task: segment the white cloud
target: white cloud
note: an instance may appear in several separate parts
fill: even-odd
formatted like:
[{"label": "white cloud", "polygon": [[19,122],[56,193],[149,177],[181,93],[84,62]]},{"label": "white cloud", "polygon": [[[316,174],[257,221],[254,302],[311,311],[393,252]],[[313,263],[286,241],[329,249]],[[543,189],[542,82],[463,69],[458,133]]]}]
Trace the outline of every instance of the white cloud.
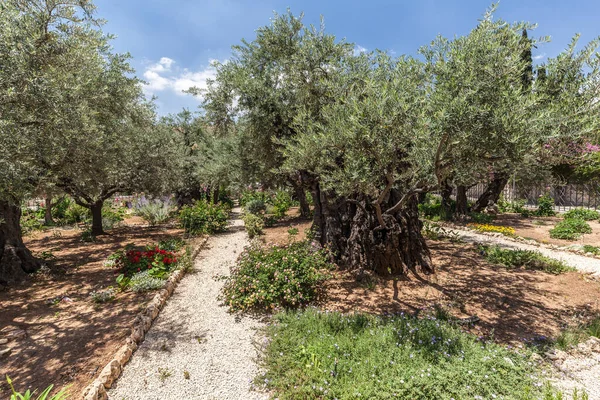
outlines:
[{"label": "white cloud", "polygon": [[368,52],[368,49],[364,47],[357,44],[356,43],[354,50],[354,56],[359,55],[363,53]]},{"label": "white cloud", "polygon": [[537,55],[533,57],[533,60],[537,61],[542,59],[546,58],[546,53],[542,53],[544,54]]},{"label": "white cloud", "polygon": [[154,95],[158,92],[170,91],[182,96],[186,95],[185,91],[193,87],[203,89],[207,89],[207,80],[216,78],[216,71],[212,64],[214,60],[210,60],[207,66],[197,71],[193,71],[186,68],[178,68],[175,61],[167,57],[162,57],[158,63],[153,63],[147,66],[143,75],[144,79],[147,83],[143,89],[147,95]]}]

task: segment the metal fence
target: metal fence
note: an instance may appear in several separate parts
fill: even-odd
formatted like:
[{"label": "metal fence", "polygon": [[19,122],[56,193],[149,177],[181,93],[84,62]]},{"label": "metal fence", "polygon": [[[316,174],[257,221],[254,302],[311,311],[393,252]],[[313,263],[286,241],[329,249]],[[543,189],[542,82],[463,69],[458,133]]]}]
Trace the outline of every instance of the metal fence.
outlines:
[{"label": "metal fence", "polygon": [[[546,184],[542,182],[538,184],[528,184],[512,180],[506,185],[503,194],[504,200],[512,202],[525,200],[525,206],[536,207],[539,197],[547,193],[553,198],[556,211],[566,211],[573,208],[579,208],[600,209],[600,182],[590,182],[583,184],[566,184],[558,185]],[[467,196],[469,200],[474,201],[485,191],[486,184],[481,183],[468,189]]]}]

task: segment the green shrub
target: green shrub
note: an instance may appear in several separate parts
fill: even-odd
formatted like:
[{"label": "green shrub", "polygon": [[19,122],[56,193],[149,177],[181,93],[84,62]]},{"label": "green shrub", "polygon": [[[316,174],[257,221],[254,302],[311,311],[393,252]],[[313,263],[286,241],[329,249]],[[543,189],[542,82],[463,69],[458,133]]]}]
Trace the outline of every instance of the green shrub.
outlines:
[{"label": "green shrub", "polygon": [[263,234],[264,225],[264,221],[262,217],[251,213],[248,213],[243,216],[243,220],[245,225],[245,229],[251,239],[255,237]]},{"label": "green shrub", "polygon": [[272,203],[270,195],[264,191],[246,191],[241,194],[240,200],[240,206],[244,207],[251,201],[255,200],[259,200],[266,204],[270,204]]},{"label": "green shrub", "polygon": [[564,219],[581,219],[587,221],[600,219],[600,214],[598,211],[589,209],[579,208],[570,210],[563,215]]},{"label": "green shrub", "polygon": [[549,233],[551,238],[569,240],[576,240],[584,234],[588,234],[592,232],[590,225],[582,219],[571,219],[566,219],[558,223],[555,228],[551,229]]},{"label": "green shrub", "polygon": [[279,219],[284,217],[292,205],[292,199],[290,195],[287,191],[277,191],[273,199],[274,216]]},{"label": "green shrub", "polygon": [[265,212],[266,208],[266,204],[261,200],[259,199],[255,199],[250,201],[245,205],[245,210],[249,213],[253,214],[258,215]]},{"label": "green shrub", "polygon": [[431,317],[419,319],[401,314],[387,317],[358,314],[345,315],[337,312],[324,312],[308,309],[301,312],[289,312],[278,314],[274,323],[267,327],[268,344],[264,352],[262,362],[265,372],[257,377],[255,383],[266,387],[278,399],[469,399],[541,399],[549,389],[531,361],[529,350],[512,350],[491,342],[480,341],[476,336],[462,332],[460,328],[451,323]]},{"label": "green shrub", "polygon": [[[433,195],[428,193],[426,196],[425,201],[419,204],[418,207],[420,213],[424,218],[429,219],[435,221],[442,219],[442,212],[441,197]],[[456,202],[453,200],[450,201],[451,213],[454,214],[456,209]]]},{"label": "green shrub", "polygon": [[178,262],[177,255],[173,252],[161,249],[157,246],[153,247],[149,246],[142,250],[135,249],[134,245],[127,245],[124,250],[119,250],[109,257],[109,260],[113,261],[113,266],[118,269],[118,272],[128,278],[141,271],[148,271],[150,275],[159,278],[164,278],[174,268]]},{"label": "green shrub", "polygon": [[328,261],[328,256],[325,251],[313,249],[309,241],[303,241],[284,246],[263,247],[255,243],[245,249],[238,259],[223,287],[222,298],[232,311],[243,311],[251,309],[259,309],[266,310],[278,307],[294,307],[311,302],[317,298],[323,283],[329,276],[329,270],[333,267]]},{"label": "green shrub", "polygon": [[128,285],[134,292],[138,293],[155,290],[161,289],[165,284],[165,280],[151,275],[150,271],[143,271],[133,275],[129,280]]},{"label": "green shrub", "polygon": [[23,234],[27,234],[34,231],[40,230],[44,228],[44,217],[45,209],[40,207],[36,210],[32,210],[27,208],[23,208],[21,217],[20,224]]},{"label": "green shrub", "polygon": [[64,196],[57,201],[52,208],[52,216],[55,221],[63,221],[65,218],[67,210],[72,202],[71,198]]},{"label": "green shrub", "polygon": [[477,223],[484,224],[488,224],[492,222],[496,219],[495,215],[480,213],[470,213],[469,216],[472,221]]},{"label": "green shrub", "polygon": [[196,235],[199,234],[209,234],[226,230],[229,210],[226,206],[219,203],[215,204],[204,201],[198,201],[192,206],[184,206],[179,213],[179,222],[188,234]]},{"label": "green shrub", "polygon": [[572,326],[562,331],[555,340],[554,345],[561,350],[566,350],[577,345],[578,344],[587,340],[592,336],[600,338],[600,317],[595,317],[586,323],[582,323],[576,326]]},{"label": "green shrub", "polygon": [[183,248],[186,242],[181,238],[177,237],[174,237],[170,238],[159,241],[158,246],[160,250],[164,250],[172,252],[176,252]]},{"label": "green shrub", "polygon": [[9,400],[67,400],[68,398],[66,393],[66,389],[61,390],[58,394],[50,395],[54,385],[49,386],[39,395],[35,395],[36,391],[30,392],[32,391],[28,389],[25,393],[20,393],[15,390],[11,379],[6,375],[7,382],[11,390],[11,396]]},{"label": "green shrub", "polygon": [[64,221],[65,224],[75,224],[85,222],[89,222],[91,218],[91,213],[89,209],[85,207],[81,206],[77,204],[73,201],[71,201],[68,206],[65,212]]},{"label": "green shrub", "polygon": [[169,202],[153,201],[154,202],[149,202],[136,208],[135,213],[142,218],[149,224],[153,226],[164,223],[169,219],[174,209]]},{"label": "green shrub", "polygon": [[583,251],[587,253],[590,253],[596,255],[600,255],[600,247],[589,245],[584,245],[583,247]]},{"label": "green shrub", "polygon": [[547,217],[556,215],[556,212],[554,210],[554,201],[552,197],[548,194],[543,194],[545,195],[540,196],[538,200],[538,207],[535,213],[536,216]]},{"label": "green shrub", "polygon": [[558,260],[547,257],[536,251],[524,250],[503,249],[496,245],[491,247],[487,246],[479,246],[478,251],[491,263],[504,265],[509,268],[513,268],[524,267],[529,269],[540,270],[553,274],[560,274],[565,272],[574,271],[575,269]]},{"label": "green shrub", "polygon": [[125,210],[122,208],[114,207],[109,204],[105,204],[102,210],[102,221],[103,229],[108,230],[112,229],[124,220]]}]

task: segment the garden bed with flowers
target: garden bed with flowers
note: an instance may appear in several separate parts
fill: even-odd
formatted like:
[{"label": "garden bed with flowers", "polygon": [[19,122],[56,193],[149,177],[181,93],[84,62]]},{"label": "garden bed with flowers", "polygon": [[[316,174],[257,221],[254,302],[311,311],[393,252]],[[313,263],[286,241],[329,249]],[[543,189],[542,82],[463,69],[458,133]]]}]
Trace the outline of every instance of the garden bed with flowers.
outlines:
[{"label": "garden bed with flowers", "polygon": [[[56,389],[66,388],[73,398],[81,398],[81,392],[100,372],[131,331],[131,322],[153,297],[155,292],[165,284],[167,276],[174,270],[183,266],[181,262],[185,257],[185,245],[193,245],[201,241],[201,237],[183,241],[185,231],[167,223],[150,226],[137,216],[125,216],[125,220],[107,234],[89,242],[83,242],[80,229],[49,229],[26,237],[27,246],[38,256],[47,260],[48,265],[29,282],[0,292],[0,347],[9,349],[0,362],[0,376],[10,375],[16,390],[23,391],[28,388],[42,390],[52,383]],[[8,397],[9,386],[5,382],[0,385],[0,398]]]}]

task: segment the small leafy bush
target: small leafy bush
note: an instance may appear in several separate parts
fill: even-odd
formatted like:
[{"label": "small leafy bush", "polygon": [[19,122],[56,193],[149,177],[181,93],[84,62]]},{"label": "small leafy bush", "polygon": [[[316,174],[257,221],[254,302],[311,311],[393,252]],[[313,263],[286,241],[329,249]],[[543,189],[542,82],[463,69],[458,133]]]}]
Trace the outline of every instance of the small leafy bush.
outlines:
[{"label": "small leafy bush", "polygon": [[90,221],[91,217],[91,213],[89,209],[85,207],[81,206],[77,204],[72,200],[65,211],[64,216],[64,223],[69,225],[74,224],[85,222],[86,223]]},{"label": "small leafy bush", "polygon": [[115,289],[111,288],[107,288],[107,289],[97,291],[93,291],[89,294],[93,302],[98,303],[105,303],[113,301],[115,297],[116,293]]},{"label": "small leafy bush", "polygon": [[103,229],[108,230],[112,229],[124,220],[125,210],[122,208],[113,207],[109,205],[105,205],[102,210],[102,219]]},{"label": "small leafy bush", "polygon": [[555,228],[551,229],[549,233],[551,238],[567,240],[575,240],[579,238],[584,234],[592,233],[592,230],[589,224],[582,219],[569,218],[562,221],[557,224]]},{"label": "small leafy bush", "polygon": [[144,250],[137,250],[131,245],[113,254],[110,259],[114,260],[114,265],[118,272],[126,277],[131,278],[136,272],[147,271],[152,277],[163,278],[174,268],[178,261],[175,253],[166,250],[162,250],[157,246],[153,248],[147,248]]},{"label": "small leafy bush", "polygon": [[292,199],[290,195],[287,191],[277,191],[273,199],[274,215],[277,219],[283,218],[288,210],[289,210],[293,203]]},{"label": "small leafy bush", "polygon": [[596,255],[600,255],[600,247],[589,245],[584,245],[583,247],[583,251],[587,253],[590,253]]},{"label": "small leafy bush", "polygon": [[192,206],[184,206],[179,213],[179,222],[188,234],[196,235],[199,234],[209,234],[226,230],[229,210],[226,206],[219,203],[215,204],[202,200],[197,202]]},{"label": "small leafy bush", "polygon": [[172,252],[176,252],[183,248],[184,247],[186,242],[181,238],[177,237],[173,237],[171,238],[170,238],[159,241],[158,246],[160,250],[164,250]]},{"label": "small leafy bush", "polygon": [[554,201],[552,197],[548,194],[543,194],[545,195],[540,196],[538,200],[538,207],[535,213],[536,216],[545,217],[557,215],[554,209]]},{"label": "small leafy bush", "polygon": [[131,277],[128,283],[129,287],[135,292],[138,293],[160,289],[164,286],[165,280],[151,275],[150,271],[146,270],[135,274]]},{"label": "small leafy bush", "polygon": [[246,191],[241,194],[240,200],[240,206],[245,207],[251,201],[255,200],[259,200],[266,204],[271,204],[271,197],[267,192],[263,191]]},{"label": "small leafy bush", "polygon": [[500,233],[507,236],[515,236],[515,229],[511,227],[483,224],[475,223],[471,223],[466,226],[477,231],[481,232]]},{"label": "small leafy bush", "polygon": [[46,389],[36,396],[36,391],[30,392],[32,391],[28,389],[25,393],[20,393],[15,390],[11,379],[6,375],[7,382],[11,390],[11,396],[8,400],[67,400],[68,398],[66,393],[66,389],[61,390],[60,392],[51,396],[50,394],[54,386],[55,385],[49,385]]},{"label": "small leafy bush", "polygon": [[524,267],[529,269],[540,270],[555,275],[576,270],[561,261],[547,257],[536,251],[522,250],[504,249],[498,246],[479,246],[478,250],[489,262],[503,265],[509,268],[515,268]]},{"label": "small leafy bush", "polygon": [[231,270],[231,275],[226,278],[222,293],[222,298],[232,311],[243,311],[251,309],[259,309],[266,310],[278,307],[296,307],[311,302],[317,298],[323,283],[330,275],[329,271],[332,267],[328,260],[328,254],[323,250],[314,248],[309,241],[303,241],[284,246],[263,247],[255,243],[246,248],[238,259],[236,264]]},{"label": "small leafy bush", "polygon": [[266,210],[266,205],[262,200],[258,199],[256,199],[249,201],[245,206],[245,210],[249,213],[253,214],[258,215],[265,212]]},{"label": "small leafy bush", "polygon": [[481,341],[475,336],[464,332],[454,324],[431,316],[419,319],[402,314],[385,317],[356,313],[321,312],[310,308],[304,311],[290,311],[276,315],[275,322],[266,328],[268,340],[262,361],[265,373],[256,378],[255,383],[272,392],[274,398],[285,399],[444,399],[548,399],[546,391],[551,391],[532,362],[529,350],[513,350],[494,343]]},{"label": "small leafy bush", "polygon": [[174,209],[170,202],[164,202],[157,200],[145,204],[141,204],[136,207],[135,213],[142,218],[149,224],[153,226],[164,223],[169,219]]},{"label": "small leafy bush", "polygon": [[23,208],[20,223],[23,234],[27,234],[31,232],[43,229],[44,225],[44,208],[39,208],[38,210],[34,210]]},{"label": "small leafy bush", "polygon": [[600,338],[600,317],[595,317],[585,323],[581,323],[575,326],[571,326],[562,331],[555,340],[555,346],[562,350],[566,350],[578,344],[587,340],[592,336]]},{"label": "small leafy bush", "polygon": [[262,217],[251,213],[248,213],[243,216],[243,219],[246,231],[250,239],[263,234],[264,225],[264,221]]},{"label": "small leafy bush", "polygon": [[571,210],[567,212],[563,215],[564,219],[581,219],[587,221],[596,220],[600,219],[600,212],[594,210],[582,208],[577,208]]}]

